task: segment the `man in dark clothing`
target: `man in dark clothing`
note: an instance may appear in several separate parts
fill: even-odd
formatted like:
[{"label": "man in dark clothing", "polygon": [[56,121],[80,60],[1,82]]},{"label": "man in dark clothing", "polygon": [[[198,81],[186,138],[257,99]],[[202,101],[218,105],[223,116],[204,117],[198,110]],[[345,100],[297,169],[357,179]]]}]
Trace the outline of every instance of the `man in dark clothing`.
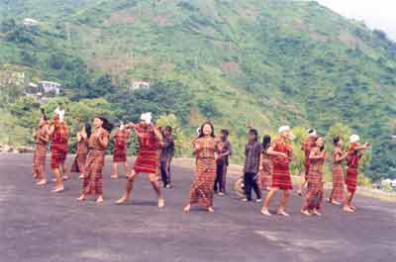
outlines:
[{"label": "man in dark clothing", "polygon": [[227,169],[229,162],[229,157],[232,153],[232,148],[231,144],[228,139],[229,131],[223,128],[220,132],[220,140],[218,143],[218,150],[219,154],[218,156],[217,163],[216,178],[214,186],[214,191],[216,192],[218,191],[221,196],[225,194],[226,188],[226,181]]},{"label": "man in dark clothing", "polygon": [[171,188],[171,178],[170,167],[172,159],[174,155],[174,138],[172,134],[172,129],[170,126],[166,126],[163,131],[163,146],[161,152],[160,158],[161,168],[161,176],[163,184],[163,186],[167,188]]},{"label": "man in dark clothing", "polygon": [[260,155],[262,151],[262,146],[258,139],[258,133],[256,129],[249,129],[249,141],[245,147],[245,155],[244,170],[243,168],[244,174],[244,184],[245,198],[241,201],[251,201],[251,193],[252,187],[255,192],[257,196],[257,202],[261,202],[261,193],[256,180],[259,169],[260,161]]}]

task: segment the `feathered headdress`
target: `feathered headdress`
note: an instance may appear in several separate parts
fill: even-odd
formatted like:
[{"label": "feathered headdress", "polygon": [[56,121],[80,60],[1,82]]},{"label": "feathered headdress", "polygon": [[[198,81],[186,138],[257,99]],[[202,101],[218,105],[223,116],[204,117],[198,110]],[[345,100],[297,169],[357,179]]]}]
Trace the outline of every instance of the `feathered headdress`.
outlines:
[{"label": "feathered headdress", "polygon": [[309,129],[308,130],[308,136],[312,137],[316,137],[317,135],[317,133],[315,129],[311,128]]},{"label": "feathered headdress", "polygon": [[290,127],[288,125],[284,125],[284,126],[279,127],[278,132],[280,134],[285,131],[290,131]]},{"label": "feathered headdress", "polygon": [[152,113],[150,112],[145,112],[147,113],[142,113],[140,117],[141,120],[148,124],[150,124],[152,120]]},{"label": "feathered headdress", "polygon": [[54,112],[54,114],[58,115],[60,123],[61,122],[65,121],[64,120],[65,110],[61,110],[59,107],[57,107]]},{"label": "feathered headdress", "polygon": [[359,141],[360,139],[359,135],[355,134],[351,135],[349,139],[350,141],[350,143],[354,143]]}]

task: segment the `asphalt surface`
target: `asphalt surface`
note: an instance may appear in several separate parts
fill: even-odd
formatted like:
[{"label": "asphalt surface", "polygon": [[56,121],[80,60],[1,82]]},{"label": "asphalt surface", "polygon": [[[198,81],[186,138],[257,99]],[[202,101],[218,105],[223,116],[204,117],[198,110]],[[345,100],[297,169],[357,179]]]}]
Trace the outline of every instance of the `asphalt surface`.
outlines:
[{"label": "asphalt surface", "polygon": [[[214,205],[216,210],[213,214],[196,207],[188,215],[181,211],[186,202],[193,175],[193,168],[173,167],[173,180],[174,188],[165,190],[166,206],[163,210],[157,208],[155,194],[144,174],[138,179],[130,202],[121,206],[113,204],[125,188],[125,179],[113,180],[109,178],[111,166],[109,159],[106,164],[104,181],[105,203],[98,206],[92,199],[84,202],[77,201],[81,188],[81,182],[75,175],[65,183],[65,192],[60,194],[50,193],[51,184],[43,188],[36,187],[31,176],[31,161],[32,155],[0,154],[0,262],[19,261],[36,262],[40,261],[73,262],[88,261],[245,261],[396,261],[396,204],[358,197],[355,203],[359,209],[357,213],[349,214],[342,212],[340,208],[325,204],[322,217],[304,217],[298,213],[302,201],[294,192],[288,207],[290,218],[276,216],[266,217],[259,214],[260,205],[256,203],[241,203],[231,189],[232,177],[228,181],[229,194],[223,197],[215,196]],[[47,165],[47,177],[51,178],[50,171]],[[72,156],[67,160],[70,165]],[[273,208],[278,202],[276,197]]]}]

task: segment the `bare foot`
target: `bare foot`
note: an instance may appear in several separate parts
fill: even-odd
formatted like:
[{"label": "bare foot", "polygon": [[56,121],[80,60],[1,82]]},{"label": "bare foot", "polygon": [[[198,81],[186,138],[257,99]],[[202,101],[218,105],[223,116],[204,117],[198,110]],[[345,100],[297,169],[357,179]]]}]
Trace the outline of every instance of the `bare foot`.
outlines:
[{"label": "bare foot", "polygon": [[189,204],[185,206],[184,211],[184,212],[188,213],[190,211],[191,205]]},{"label": "bare foot", "polygon": [[311,216],[311,214],[308,210],[304,210],[302,209],[301,208],[300,213],[307,216]]},{"label": "bare foot", "polygon": [[314,209],[313,212],[314,215],[318,216],[322,216],[321,212],[320,212],[316,209]]},{"label": "bare foot", "polygon": [[76,199],[80,201],[85,201],[86,197],[85,194],[82,194],[81,196]]},{"label": "bare foot", "polygon": [[344,206],[343,209],[343,211],[352,213],[355,211],[353,209],[348,206]]},{"label": "bare foot", "polygon": [[216,211],[212,208],[214,207],[209,207],[208,206],[207,211],[212,213]]},{"label": "bare foot", "polygon": [[116,201],[115,204],[121,204],[125,203],[128,199],[129,198],[125,195],[124,195]]},{"label": "bare foot", "polygon": [[263,208],[263,210],[262,208],[260,212],[262,212],[260,213],[266,216],[272,216],[272,215],[267,208]]},{"label": "bare foot", "polygon": [[55,188],[50,192],[56,193],[59,193],[64,191],[64,187],[62,185],[61,187]]},{"label": "bare foot", "polygon": [[40,186],[45,185],[47,184],[47,180],[46,179],[42,179],[38,181],[37,181],[36,185]]},{"label": "bare foot", "polygon": [[286,212],[283,210],[279,210],[278,209],[277,214],[282,216],[289,217],[290,215]]},{"label": "bare foot", "polygon": [[158,206],[159,208],[163,208],[165,206],[165,202],[164,199],[158,199]]},{"label": "bare foot", "polygon": [[97,200],[95,201],[98,203],[103,203],[104,201],[103,196],[98,196]]}]

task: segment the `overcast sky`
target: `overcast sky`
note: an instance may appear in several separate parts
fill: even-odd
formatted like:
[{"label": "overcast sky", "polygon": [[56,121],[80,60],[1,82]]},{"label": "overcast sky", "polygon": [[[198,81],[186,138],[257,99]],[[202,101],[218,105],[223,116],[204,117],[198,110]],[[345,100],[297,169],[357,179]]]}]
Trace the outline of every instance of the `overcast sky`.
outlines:
[{"label": "overcast sky", "polygon": [[396,41],[396,0],[316,0],[320,3],[328,7],[338,13],[346,17],[355,19],[362,20],[367,24],[367,26],[373,29],[380,29],[386,32],[389,37],[395,41]]}]

